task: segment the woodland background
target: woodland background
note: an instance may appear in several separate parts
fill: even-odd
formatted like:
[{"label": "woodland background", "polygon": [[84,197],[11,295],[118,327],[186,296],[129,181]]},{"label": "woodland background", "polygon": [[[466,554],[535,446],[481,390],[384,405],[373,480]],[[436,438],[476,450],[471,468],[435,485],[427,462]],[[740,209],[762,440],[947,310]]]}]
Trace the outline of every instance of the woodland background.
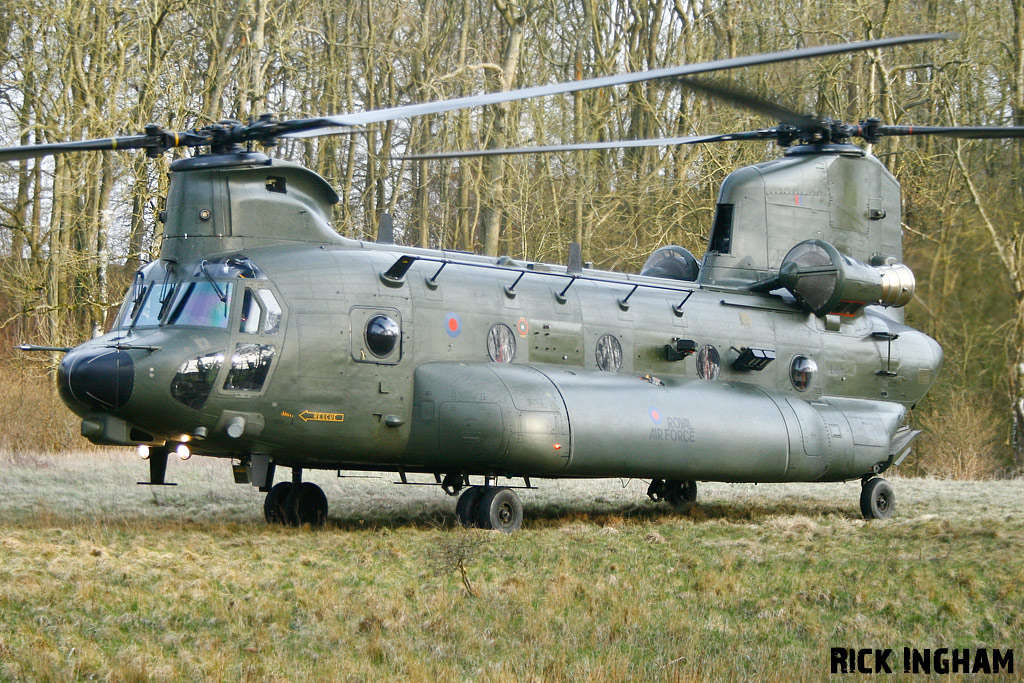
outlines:
[{"label": "woodland background", "polygon": [[[957,40],[729,72],[722,78],[797,110],[854,121],[874,115],[893,125],[1024,125],[1024,0],[850,0],[547,0],[316,0],[114,0],[58,3],[7,0],[0,5],[0,146],[137,134],[150,122],[178,131],[226,118],[244,120],[269,111],[283,118],[333,114],[819,44],[937,31],[959,31]],[[782,151],[766,142],[434,162],[403,162],[390,157],[408,152],[743,131],[775,124],[661,81],[369,126],[359,134],[286,141],[270,152],[310,166],[329,180],[343,198],[334,216],[339,233],[373,239],[380,212],[393,213],[401,242],[564,262],[569,241],[581,242],[585,258],[600,267],[636,270],[655,247],[676,242],[702,255],[720,181],[736,167],[777,157]],[[941,379],[912,419],[927,432],[904,470],[949,478],[1017,474],[1024,457],[1024,142],[889,138],[872,148],[903,185],[906,260],[919,279],[907,321],[938,339],[947,354]],[[0,445],[10,451],[81,447],[76,420],[59,405],[46,374],[55,358],[14,354],[9,347],[20,342],[69,346],[103,329],[136,267],[159,253],[161,209],[172,152],[152,161],[141,154],[91,153],[0,165]]]}]

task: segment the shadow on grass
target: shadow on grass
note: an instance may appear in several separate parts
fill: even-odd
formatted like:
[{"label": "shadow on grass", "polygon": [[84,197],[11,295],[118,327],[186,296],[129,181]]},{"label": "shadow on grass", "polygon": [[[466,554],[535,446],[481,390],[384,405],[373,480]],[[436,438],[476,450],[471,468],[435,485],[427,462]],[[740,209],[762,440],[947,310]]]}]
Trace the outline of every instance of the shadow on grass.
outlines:
[{"label": "shadow on grass", "polygon": [[[714,502],[694,504],[678,510],[666,504],[641,503],[589,505],[585,504],[550,503],[524,506],[524,531],[557,528],[570,524],[590,524],[598,526],[640,526],[664,523],[678,523],[695,524],[718,522],[756,524],[777,516],[806,516],[847,520],[861,518],[854,506],[843,506],[811,500],[720,503]],[[426,510],[397,509],[393,511],[380,511],[373,515],[353,514],[332,515],[327,522],[327,528],[348,531],[370,530],[429,529],[451,530],[459,526],[454,512],[435,508]]]},{"label": "shadow on grass", "polygon": [[[856,505],[840,505],[819,500],[794,498],[787,500],[748,500],[732,502],[707,501],[676,509],[665,503],[635,502],[624,503],[573,501],[526,504],[524,511],[524,531],[558,528],[573,524],[622,527],[643,526],[654,524],[696,524],[715,523],[758,524],[773,517],[798,516],[840,520],[860,519]],[[30,515],[13,515],[4,522],[7,528],[55,529],[102,528],[117,532],[150,531],[217,533],[250,533],[278,529],[285,531],[289,527],[268,527],[261,515],[219,514],[180,510],[180,514],[149,514],[146,509],[136,508],[118,511],[107,510],[91,514],[67,513],[51,510],[36,510]],[[330,513],[325,529],[345,532],[419,530],[451,530],[459,527],[451,502],[443,501],[415,507],[405,502],[390,507],[378,506],[368,510],[345,509]]]}]

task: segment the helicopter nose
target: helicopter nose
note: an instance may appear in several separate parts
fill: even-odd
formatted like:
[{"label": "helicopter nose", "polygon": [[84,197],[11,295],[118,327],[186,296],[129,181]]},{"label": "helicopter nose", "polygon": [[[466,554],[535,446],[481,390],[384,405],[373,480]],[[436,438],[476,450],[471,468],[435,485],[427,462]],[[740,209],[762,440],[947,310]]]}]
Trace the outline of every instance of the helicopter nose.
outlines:
[{"label": "helicopter nose", "polygon": [[109,348],[89,348],[68,352],[62,361],[58,370],[58,387],[62,400],[70,407],[80,406],[88,410],[113,410],[125,405],[131,395],[134,382],[134,363],[126,352]]}]

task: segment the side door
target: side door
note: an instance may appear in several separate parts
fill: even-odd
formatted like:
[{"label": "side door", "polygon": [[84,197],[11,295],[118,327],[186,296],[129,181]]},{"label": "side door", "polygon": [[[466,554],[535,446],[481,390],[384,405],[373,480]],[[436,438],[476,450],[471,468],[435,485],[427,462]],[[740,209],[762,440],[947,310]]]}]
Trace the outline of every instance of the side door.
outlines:
[{"label": "side door", "polygon": [[265,282],[258,281],[246,282],[237,295],[241,300],[239,316],[232,321],[232,339],[230,344],[228,369],[221,388],[222,392],[240,398],[257,398],[263,395],[270,384],[280,350],[284,312],[274,292]]},{"label": "side door", "polygon": [[412,405],[411,316],[401,309],[383,304],[376,306],[354,306],[349,309],[350,329],[350,352],[353,365],[350,388],[355,393],[350,398],[371,421],[367,432],[371,437],[371,449],[379,455],[400,453],[404,449],[409,435]]}]

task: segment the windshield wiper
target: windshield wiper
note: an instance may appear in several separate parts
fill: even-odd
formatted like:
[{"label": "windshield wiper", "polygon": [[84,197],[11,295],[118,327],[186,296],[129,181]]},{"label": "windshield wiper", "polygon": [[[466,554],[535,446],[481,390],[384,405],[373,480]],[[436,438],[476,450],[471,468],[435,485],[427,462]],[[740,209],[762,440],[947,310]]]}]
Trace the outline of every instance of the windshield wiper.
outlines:
[{"label": "windshield wiper", "polygon": [[129,320],[133,320],[137,314],[141,305],[145,291],[145,276],[139,268],[134,275],[132,289],[133,289],[132,308],[129,315]]},{"label": "windshield wiper", "polygon": [[176,283],[170,283],[171,270],[169,265],[165,272],[165,277],[162,285],[160,299],[159,298],[160,308],[157,317],[158,321],[163,319],[175,292],[176,287]]},{"label": "windshield wiper", "polygon": [[208,262],[204,259],[199,266],[202,273],[208,280],[215,290],[221,302],[227,304],[227,296],[220,288],[217,283],[209,273],[206,268]]},{"label": "windshield wiper", "polygon": [[153,353],[161,348],[160,346],[147,345],[143,345],[115,342],[104,345],[108,348],[112,348],[118,350],[144,350]]}]

